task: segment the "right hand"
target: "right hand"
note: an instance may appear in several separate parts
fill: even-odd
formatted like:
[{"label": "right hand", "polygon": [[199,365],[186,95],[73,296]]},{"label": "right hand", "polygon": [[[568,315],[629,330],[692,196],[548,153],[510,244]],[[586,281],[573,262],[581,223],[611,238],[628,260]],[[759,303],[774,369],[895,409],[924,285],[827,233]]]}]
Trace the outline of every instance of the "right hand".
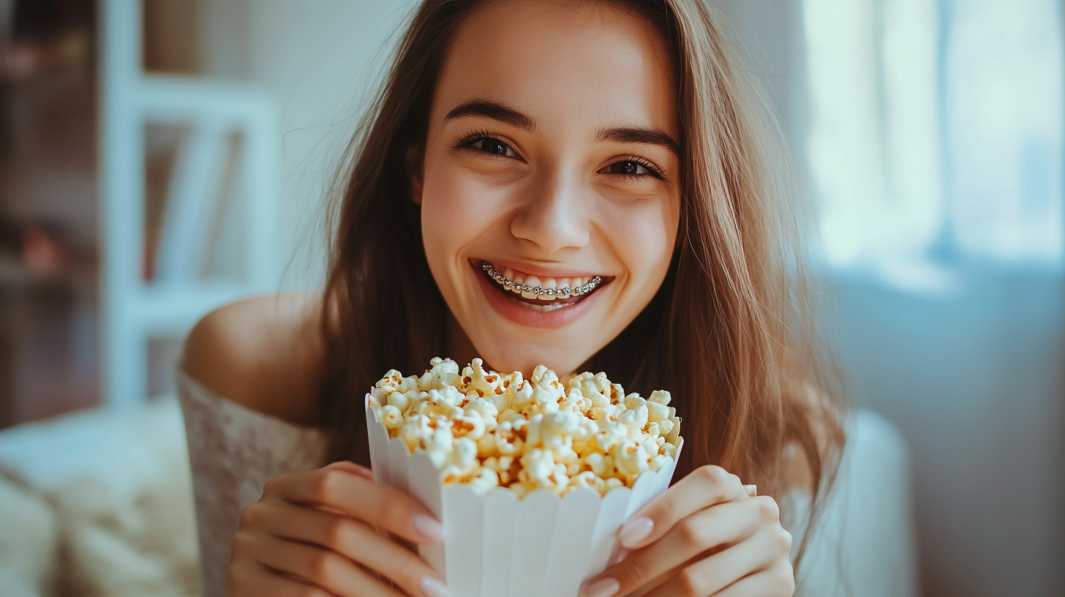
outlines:
[{"label": "right hand", "polygon": [[420,557],[396,541],[405,540],[418,544],[431,544],[443,541],[444,528],[421,503],[393,488],[373,482],[370,470],[351,462],[340,462],[312,471],[276,477],[266,483],[262,498],[241,511],[239,529],[232,541],[227,580],[228,594],[232,597],[397,597],[404,595],[423,597],[445,597],[450,594],[440,577]]}]

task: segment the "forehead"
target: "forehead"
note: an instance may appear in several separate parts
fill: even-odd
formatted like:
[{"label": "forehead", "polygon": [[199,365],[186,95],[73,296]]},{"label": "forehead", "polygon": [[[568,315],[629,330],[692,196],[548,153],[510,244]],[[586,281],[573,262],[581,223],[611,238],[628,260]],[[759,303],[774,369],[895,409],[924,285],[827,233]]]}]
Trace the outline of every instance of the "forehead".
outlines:
[{"label": "forehead", "polygon": [[434,96],[433,117],[435,122],[457,105],[475,98],[501,102],[530,116],[545,128],[581,128],[622,125],[653,126],[676,136],[675,95],[670,61],[665,43],[653,25],[638,15],[603,2],[554,2],[543,0],[503,0],[489,3],[469,17],[456,34],[441,73]]}]

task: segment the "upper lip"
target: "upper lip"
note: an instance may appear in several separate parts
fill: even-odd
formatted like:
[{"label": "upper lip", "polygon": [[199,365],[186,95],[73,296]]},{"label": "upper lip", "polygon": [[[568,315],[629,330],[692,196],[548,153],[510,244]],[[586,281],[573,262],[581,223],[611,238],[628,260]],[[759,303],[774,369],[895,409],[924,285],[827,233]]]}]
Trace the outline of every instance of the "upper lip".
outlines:
[{"label": "upper lip", "polygon": [[540,278],[591,278],[598,275],[604,279],[613,277],[597,273],[563,268],[541,266],[521,261],[514,261],[499,259],[476,259],[475,266],[480,267],[481,263],[488,262],[498,271],[504,268],[508,268],[522,273],[536,276]]}]

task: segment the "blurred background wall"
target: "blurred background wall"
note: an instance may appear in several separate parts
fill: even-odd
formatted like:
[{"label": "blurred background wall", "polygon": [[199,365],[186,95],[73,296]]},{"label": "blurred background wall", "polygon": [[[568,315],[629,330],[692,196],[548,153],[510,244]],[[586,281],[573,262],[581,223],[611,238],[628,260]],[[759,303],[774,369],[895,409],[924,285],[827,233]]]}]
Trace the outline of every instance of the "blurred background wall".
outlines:
[{"label": "blurred background wall", "polygon": [[283,287],[291,289],[318,288],[324,273],[323,237],[319,206],[335,175],[338,159],[351,137],[367,103],[373,98],[399,31],[416,3],[410,0],[383,2],[354,2],[342,0],[321,0],[304,4],[285,0],[198,0],[197,7],[203,71],[210,75],[248,80],[272,92],[281,105],[280,116],[282,163],[281,220],[286,223],[281,229]]},{"label": "blurred background wall", "polygon": [[[828,277],[821,318],[839,359],[852,403],[882,413],[903,433],[911,450],[921,583],[928,596],[1059,595],[1065,578],[1065,286],[1063,276],[1063,12],[1060,0],[941,0],[716,0],[727,26],[744,47],[747,68],[766,87],[793,153],[800,190],[820,207],[811,243]],[[100,403],[99,200],[97,189],[96,22],[55,1],[74,23],[40,36],[75,58],[34,76],[7,74],[4,83],[4,161],[0,212],[10,247],[0,260],[0,424],[12,425]],[[320,285],[324,258],[321,208],[339,156],[380,80],[400,27],[416,2],[249,0],[146,1],[144,15],[144,65],[148,71],[221,79],[254,86],[277,104],[277,219],[274,288],[313,289]],[[168,392],[181,333],[151,340],[149,395]]]}]

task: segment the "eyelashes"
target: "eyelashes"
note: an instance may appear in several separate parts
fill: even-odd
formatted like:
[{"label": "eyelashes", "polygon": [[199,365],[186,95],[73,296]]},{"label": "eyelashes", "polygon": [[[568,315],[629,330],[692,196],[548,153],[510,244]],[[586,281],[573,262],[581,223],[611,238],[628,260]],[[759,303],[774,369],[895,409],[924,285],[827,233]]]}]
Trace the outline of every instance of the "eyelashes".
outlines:
[{"label": "eyelashes", "polygon": [[506,142],[494,135],[484,130],[476,130],[458,139],[452,144],[452,148],[460,148],[468,146],[478,141],[490,139],[494,140],[509,146]]},{"label": "eyelashes", "polygon": [[[650,176],[663,181],[668,181],[662,171],[649,160],[640,156],[631,154],[623,156],[598,172],[633,180],[640,180]],[[450,146],[454,149],[465,149],[493,157],[511,157],[502,153],[475,147],[479,142],[492,141],[517,157],[517,153],[509,143],[498,136],[485,130],[475,130],[454,141]],[[628,171],[633,170],[633,166],[644,169],[646,174]],[[622,171],[616,171],[620,165]]]},{"label": "eyelashes", "polygon": [[[629,155],[618,161],[612,163],[605,169],[612,169],[616,166],[623,165],[635,165],[643,168],[652,176],[660,180],[666,180],[662,172],[647,160],[639,156]],[[621,172],[611,172],[611,174],[622,176],[639,178],[645,175],[635,173]]]}]

